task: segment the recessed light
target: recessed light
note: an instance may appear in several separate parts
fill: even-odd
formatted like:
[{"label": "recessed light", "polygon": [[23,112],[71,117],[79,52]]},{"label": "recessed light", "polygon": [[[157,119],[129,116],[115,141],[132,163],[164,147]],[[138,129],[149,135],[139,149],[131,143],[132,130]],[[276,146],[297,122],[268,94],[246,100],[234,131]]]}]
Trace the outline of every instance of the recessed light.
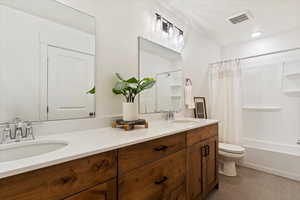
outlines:
[{"label": "recessed light", "polygon": [[252,38],[256,38],[261,36],[262,34],[262,33],[258,31],[259,32],[257,32],[252,33],[251,37],[252,35]]}]

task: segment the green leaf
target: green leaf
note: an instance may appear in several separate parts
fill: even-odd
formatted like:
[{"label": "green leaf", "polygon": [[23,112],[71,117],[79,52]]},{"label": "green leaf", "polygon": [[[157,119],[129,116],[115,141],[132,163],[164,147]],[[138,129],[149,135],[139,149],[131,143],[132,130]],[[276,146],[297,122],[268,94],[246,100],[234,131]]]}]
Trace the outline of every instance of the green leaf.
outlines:
[{"label": "green leaf", "polygon": [[88,90],[87,94],[95,94],[96,92],[96,88],[95,87],[93,88],[89,91]]},{"label": "green leaf", "polygon": [[134,77],[133,77],[129,79],[125,82],[129,83],[133,83],[138,84],[139,81]]},{"label": "green leaf", "polygon": [[156,81],[153,79],[147,79],[146,81],[142,82],[141,86],[142,88],[142,90],[150,89],[151,88],[155,85]]},{"label": "green leaf", "polygon": [[112,92],[117,95],[123,94],[124,93],[120,90],[118,90],[114,88],[113,87]]},{"label": "green leaf", "polygon": [[122,81],[118,81],[115,86],[115,89],[118,90],[125,90],[126,88],[127,86],[128,88],[128,84],[126,82]]},{"label": "green leaf", "polygon": [[122,81],[124,80],[119,73],[116,73],[117,78]]},{"label": "green leaf", "polygon": [[131,83],[133,84],[128,84],[128,88],[129,87],[133,89],[135,89],[139,86],[138,85],[137,83]]},{"label": "green leaf", "polygon": [[125,96],[128,102],[129,100],[134,101],[135,96],[144,90],[152,88],[155,84],[156,83],[155,79],[151,78],[145,78],[141,80],[136,79],[138,78],[133,77],[127,80],[125,80],[119,75],[121,74],[116,73],[118,80],[115,86],[112,90],[113,93],[117,95],[119,95],[121,94]]}]

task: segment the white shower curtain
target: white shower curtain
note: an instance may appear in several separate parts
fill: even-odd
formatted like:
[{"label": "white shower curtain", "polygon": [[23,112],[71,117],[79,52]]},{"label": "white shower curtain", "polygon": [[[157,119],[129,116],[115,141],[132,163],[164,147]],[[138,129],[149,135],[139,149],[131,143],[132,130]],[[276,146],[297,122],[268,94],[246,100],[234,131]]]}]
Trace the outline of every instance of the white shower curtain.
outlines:
[{"label": "white shower curtain", "polygon": [[219,138],[220,142],[235,144],[240,144],[240,140],[242,127],[242,110],[241,101],[242,97],[241,90],[241,73],[240,62],[237,60],[233,61],[223,62],[217,64],[211,65],[209,69],[210,96],[211,118],[219,120]]}]

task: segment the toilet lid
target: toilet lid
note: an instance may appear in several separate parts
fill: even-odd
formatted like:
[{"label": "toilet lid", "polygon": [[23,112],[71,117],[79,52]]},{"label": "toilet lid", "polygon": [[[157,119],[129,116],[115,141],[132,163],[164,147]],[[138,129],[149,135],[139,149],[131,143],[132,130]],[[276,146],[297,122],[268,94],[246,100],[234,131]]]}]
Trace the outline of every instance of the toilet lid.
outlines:
[{"label": "toilet lid", "polygon": [[242,147],[237,145],[227,144],[223,143],[219,143],[219,148],[220,150],[228,153],[243,154],[245,152],[245,148]]}]

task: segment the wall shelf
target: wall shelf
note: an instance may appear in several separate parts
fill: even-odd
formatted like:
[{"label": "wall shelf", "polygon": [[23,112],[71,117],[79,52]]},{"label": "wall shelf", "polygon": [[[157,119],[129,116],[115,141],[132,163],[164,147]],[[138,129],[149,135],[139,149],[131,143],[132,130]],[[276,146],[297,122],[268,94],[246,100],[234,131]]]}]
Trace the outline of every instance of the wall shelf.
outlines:
[{"label": "wall shelf", "polygon": [[245,110],[258,111],[278,111],[282,109],[281,107],[275,106],[245,106],[241,109]]},{"label": "wall shelf", "polygon": [[292,79],[300,79],[300,72],[296,73],[291,73],[284,75],[287,77],[285,78]]},{"label": "wall shelf", "polygon": [[291,89],[289,90],[285,90],[284,93],[289,96],[294,97],[300,97],[300,89]]}]

